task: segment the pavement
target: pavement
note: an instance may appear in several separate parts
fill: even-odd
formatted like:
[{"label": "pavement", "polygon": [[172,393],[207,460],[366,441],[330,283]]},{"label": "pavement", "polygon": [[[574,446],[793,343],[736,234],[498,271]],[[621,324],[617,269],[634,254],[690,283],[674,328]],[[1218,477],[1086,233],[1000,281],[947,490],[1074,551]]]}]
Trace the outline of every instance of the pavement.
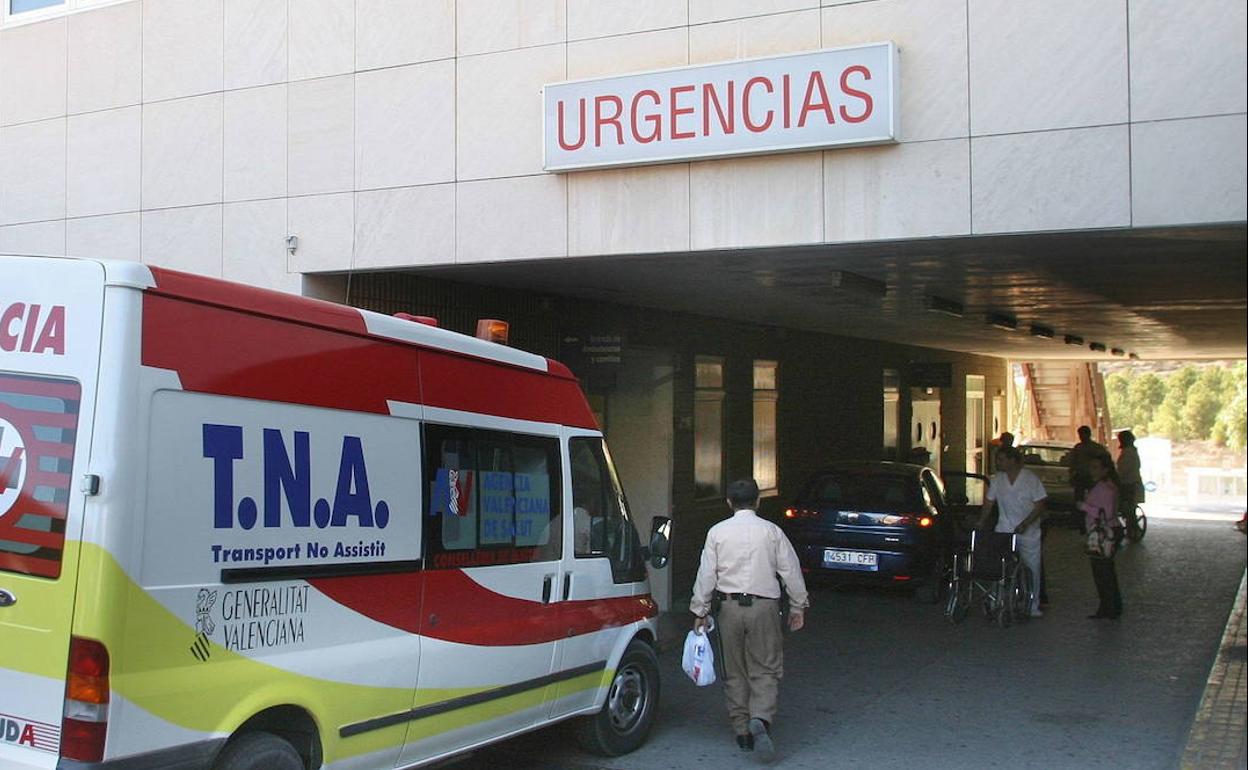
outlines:
[{"label": "pavement", "polygon": [[1216,660],[1212,667],[1200,705],[1197,712],[1182,760],[1182,770],[1243,770],[1248,764],[1248,682],[1245,671],[1248,654],[1245,606],[1246,583],[1242,581]]},{"label": "pavement", "polygon": [[[1043,618],[1003,630],[974,614],[958,626],[947,622],[938,606],[922,604],[903,592],[815,586],[807,628],[787,638],[786,673],[774,732],[778,749],[775,765],[796,770],[917,768],[1125,768],[1143,770],[1243,768],[1244,674],[1243,592],[1246,540],[1228,522],[1157,518],[1144,541],[1126,548],[1117,561],[1126,607],[1121,621],[1087,620],[1097,601],[1080,535],[1070,530],[1053,530],[1047,539],[1045,556],[1051,602]],[[697,689],[679,669],[680,647],[690,616],[677,612],[663,617],[664,645],[659,658],[664,681],[659,715],[647,745],[627,756],[600,758],[577,750],[565,725],[545,729],[442,763],[456,770],[675,770],[711,766],[724,770],[760,766],[754,757],[737,749],[727,724],[719,684]]]}]

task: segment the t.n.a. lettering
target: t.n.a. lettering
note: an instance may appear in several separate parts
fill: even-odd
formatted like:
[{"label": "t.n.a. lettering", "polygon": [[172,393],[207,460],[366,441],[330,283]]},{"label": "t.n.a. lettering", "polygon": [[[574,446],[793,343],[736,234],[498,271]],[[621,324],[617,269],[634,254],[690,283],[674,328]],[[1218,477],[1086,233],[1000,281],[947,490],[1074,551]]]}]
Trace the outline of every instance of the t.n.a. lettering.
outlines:
[{"label": "t.n.a. lettering", "polygon": [[341,438],[336,482],[331,502],[326,496],[313,499],[311,436],[307,431],[293,431],[293,441],[289,447],[281,429],[267,428],[262,429],[261,475],[263,482],[263,510],[252,496],[235,497],[236,464],[251,459],[245,456],[244,427],[235,425],[203,424],[202,439],[203,457],[212,462],[214,494],[213,516],[215,529],[229,529],[237,526],[252,530],[258,523],[267,528],[284,527],[283,506],[289,511],[289,525],[304,528],[315,526],[320,528],[352,526],[386,528],[389,518],[389,506],[385,500],[372,501],[362,439],[357,436],[346,435]]}]

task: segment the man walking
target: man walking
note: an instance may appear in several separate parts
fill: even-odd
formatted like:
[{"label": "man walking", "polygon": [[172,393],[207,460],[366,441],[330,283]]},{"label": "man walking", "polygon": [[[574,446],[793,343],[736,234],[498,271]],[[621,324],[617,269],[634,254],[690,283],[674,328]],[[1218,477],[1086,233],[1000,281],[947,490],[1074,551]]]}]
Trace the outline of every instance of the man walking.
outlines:
[{"label": "man walking", "polygon": [[753,478],[731,482],[727,490],[727,500],[734,516],[714,525],[708,532],[690,604],[696,631],[705,628],[713,597],[721,602],[717,623],[723,646],[724,688],[729,715],[739,748],[748,751],[756,749],[769,757],[775,750],[770,731],[777,707],[779,681],[783,674],[783,641],[780,612],[781,580],[791,604],[787,620],[790,631],[801,630],[809,598],[795,551],[779,527],[757,516],[759,489]]},{"label": "man walking", "polygon": [[1084,424],[1077,429],[1078,443],[1074,445],[1069,453],[1067,462],[1071,472],[1074,502],[1077,506],[1095,482],[1091,478],[1089,464],[1093,458],[1100,459],[1107,467],[1114,468],[1114,462],[1107,448],[1103,445],[1092,440],[1092,428]]},{"label": "man walking", "polygon": [[1046,493],[1041,481],[1032,471],[1023,467],[1021,451],[1013,446],[997,451],[998,471],[992,479],[984,502],[978,527],[982,529],[987,524],[994,500],[998,508],[998,520],[994,531],[1000,533],[1012,533],[1018,536],[1017,542],[1022,562],[1031,574],[1032,593],[1029,599],[1029,613],[1031,617],[1042,617],[1039,605],[1042,574],[1042,541],[1040,521],[1044,514]]}]

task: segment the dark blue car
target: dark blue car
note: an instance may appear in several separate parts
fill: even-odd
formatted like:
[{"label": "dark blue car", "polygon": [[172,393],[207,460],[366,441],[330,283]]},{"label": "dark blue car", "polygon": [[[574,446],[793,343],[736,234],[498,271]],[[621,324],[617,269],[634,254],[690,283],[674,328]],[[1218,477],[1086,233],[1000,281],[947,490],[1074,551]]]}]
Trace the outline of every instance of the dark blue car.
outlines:
[{"label": "dark blue car", "polygon": [[962,494],[957,495],[963,507],[956,509],[947,502],[944,484],[932,469],[924,466],[878,461],[836,463],[812,475],[790,507],[785,510],[779,523],[795,547],[804,571],[810,576],[895,585],[926,586],[925,595],[935,596],[963,517],[974,510]]}]

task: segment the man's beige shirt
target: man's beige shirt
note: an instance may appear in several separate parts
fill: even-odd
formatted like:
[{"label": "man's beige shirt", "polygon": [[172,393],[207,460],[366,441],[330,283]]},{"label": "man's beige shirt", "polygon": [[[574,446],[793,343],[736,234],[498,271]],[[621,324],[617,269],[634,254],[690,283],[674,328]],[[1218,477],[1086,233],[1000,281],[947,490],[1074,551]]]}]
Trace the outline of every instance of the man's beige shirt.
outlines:
[{"label": "man's beige shirt", "polygon": [[713,591],[718,590],[724,593],[747,593],[763,597],[779,599],[781,595],[780,579],[789,595],[791,609],[805,608],[809,604],[807,591],[796,553],[784,533],[774,524],[758,517],[753,510],[737,510],[732,517],[716,524],[708,532],[689,608],[698,617],[708,614]]}]

